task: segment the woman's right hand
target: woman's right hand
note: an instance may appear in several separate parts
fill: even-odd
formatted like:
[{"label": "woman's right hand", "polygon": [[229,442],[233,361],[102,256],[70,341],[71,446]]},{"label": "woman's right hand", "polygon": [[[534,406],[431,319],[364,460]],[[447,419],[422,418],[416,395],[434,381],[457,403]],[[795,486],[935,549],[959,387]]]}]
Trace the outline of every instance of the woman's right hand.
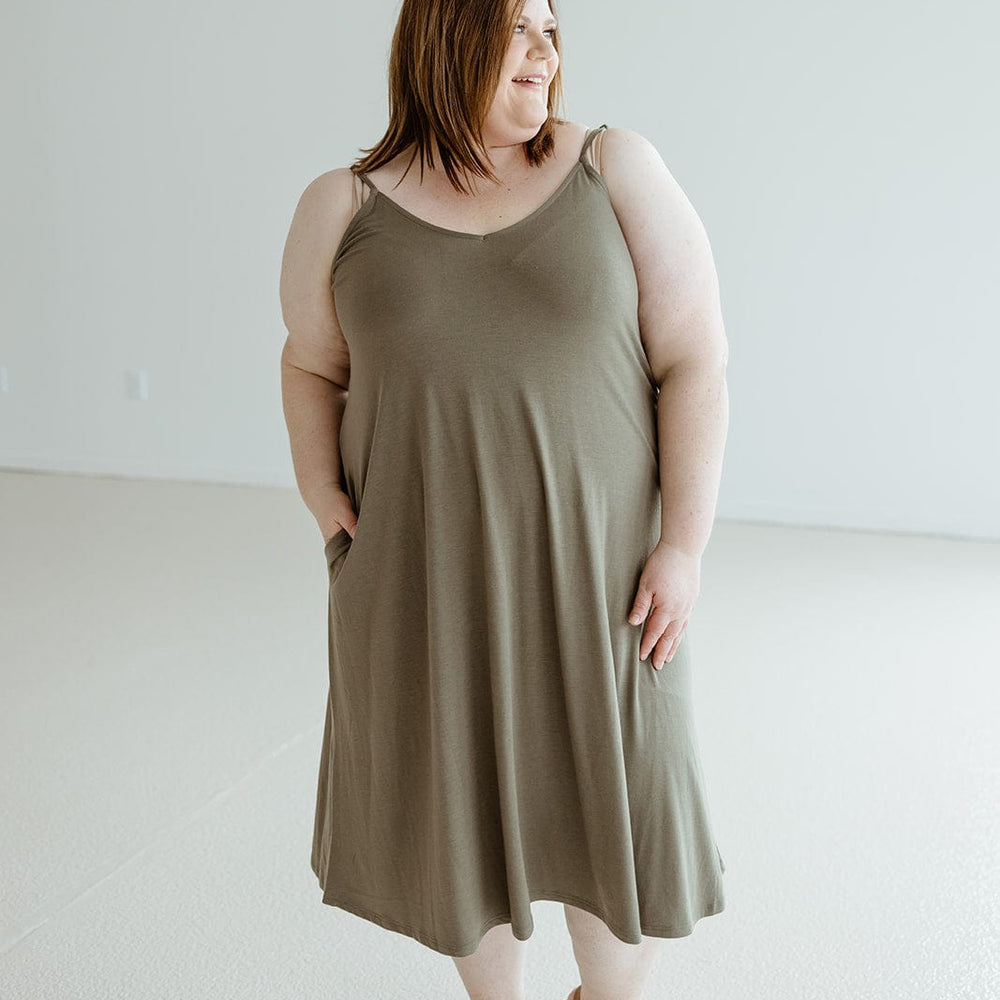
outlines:
[{"label": "woman's right hand", "polygon": [[334,490],[332,494],[329,510],[322,521],[318,520],[325,546],[341,529],[346,529],[353,540],[356,528],[357,518],[349,497],[343,490]]}]

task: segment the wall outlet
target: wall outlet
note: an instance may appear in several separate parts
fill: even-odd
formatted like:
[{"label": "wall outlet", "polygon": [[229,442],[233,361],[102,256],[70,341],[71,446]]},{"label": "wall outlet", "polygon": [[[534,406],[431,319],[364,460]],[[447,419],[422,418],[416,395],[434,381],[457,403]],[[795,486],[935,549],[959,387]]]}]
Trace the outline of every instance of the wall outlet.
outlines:
[{"label": "wall outlet", "polygon": [[144,370],[140,370],[134,371],[130,370],[126,372],[126,391],[129,398],[141,400],[145,400],[149,398],[148,381],[148,373]]}]

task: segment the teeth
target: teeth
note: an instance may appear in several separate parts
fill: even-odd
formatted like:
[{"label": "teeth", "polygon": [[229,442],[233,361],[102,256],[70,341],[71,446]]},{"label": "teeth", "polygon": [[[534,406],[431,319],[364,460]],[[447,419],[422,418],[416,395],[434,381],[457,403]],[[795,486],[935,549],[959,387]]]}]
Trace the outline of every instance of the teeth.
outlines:
[{"label": "teeth", "polygon": [[539,77],[527,77],[525,78],[516,78],[514,82],[530,82],[541,83],[543,78]]}]

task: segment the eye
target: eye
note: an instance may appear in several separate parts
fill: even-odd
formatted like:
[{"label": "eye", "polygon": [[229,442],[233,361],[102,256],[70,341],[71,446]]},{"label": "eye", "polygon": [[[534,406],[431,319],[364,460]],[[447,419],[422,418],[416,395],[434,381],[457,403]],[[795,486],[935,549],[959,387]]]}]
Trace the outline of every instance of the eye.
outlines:
[{"label": "eye", "polygon": [[[546,29],[544,33],[548,33],[554,35],[557,30],[554,26],[553,28]],[[515,30],[522,28],[526,28],[525,24],[521,23],[516,26]]]}]

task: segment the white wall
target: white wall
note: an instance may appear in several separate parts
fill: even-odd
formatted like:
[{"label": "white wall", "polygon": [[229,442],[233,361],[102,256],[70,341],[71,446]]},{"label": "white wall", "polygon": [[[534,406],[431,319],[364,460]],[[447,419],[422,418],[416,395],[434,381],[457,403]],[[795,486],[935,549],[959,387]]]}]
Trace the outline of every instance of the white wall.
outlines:
[{"label": "white wall", "polygon": [[[990,120],[1000,102],[998,76],[987,67],[1000,18],[985,2],[763,3],[612,5],[584,0],[561,5],[568,115],[578,122],[632,127],[652,140],[696,207],[711,237],[721,281],[730,347],[731,422],[719,517],[1000,538],[1000,437],[994,389],[1000,357],[996,295],[1000,250],[1000,141]],[[376,142],[386,125],[386,62],[397,3],[200,3],[55,2],[5,6],[3,214],[0,366],[6,370],[7,392],[0,391],[0,463],[3,467],[294,486],[280,397],[278,357],[285,335],[278,300],[279,259],[295,203],[306,183]],[[126,396],[126,371],[149,372],[149,399]]]}]

